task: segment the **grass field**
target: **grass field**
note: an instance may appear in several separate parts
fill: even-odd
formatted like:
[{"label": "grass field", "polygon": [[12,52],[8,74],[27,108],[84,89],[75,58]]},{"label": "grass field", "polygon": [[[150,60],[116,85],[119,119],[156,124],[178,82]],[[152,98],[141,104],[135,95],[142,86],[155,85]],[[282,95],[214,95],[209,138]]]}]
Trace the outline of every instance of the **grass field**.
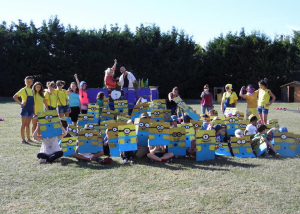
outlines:
[{"label": "grass field", "polygon": [[[0,117],[4,117],[5,121],[0,123],[1,146],[0,151],[0,213],[300,213],[300,161],[299,157],[293,158],[269,159],[263,158],[241,159],[226,157],[217,157],[215,161],[198,162],[188,159],[177,159],[174,164],[150,164],[147,159],[138,160],[138,164],[130,166],[123,166],[120,158],[114,158],[113,163],[107,166],[102,166],[96,163],[83,163],[71,158],[63,158],[61,163],[48,164],[40,165],[36,157],[40,147],[38,143],[31,145],[22,145],[19,132],[20,121],[19,114],[19,106],[7,98],[0,98]],[[299,104],[274,103],[271,109],[269,118],[277,118],[281,126],[286,126],[290,132],[300,133],[300,112],[274,110],[275,107],[285,107],[296,110]],[[200,110],[198,101],[188,101],[194,109]],[[245,110],[246,104],[238,104],[239,110]],[[217,105],[215,109],[219,110],[221,106]]]}]

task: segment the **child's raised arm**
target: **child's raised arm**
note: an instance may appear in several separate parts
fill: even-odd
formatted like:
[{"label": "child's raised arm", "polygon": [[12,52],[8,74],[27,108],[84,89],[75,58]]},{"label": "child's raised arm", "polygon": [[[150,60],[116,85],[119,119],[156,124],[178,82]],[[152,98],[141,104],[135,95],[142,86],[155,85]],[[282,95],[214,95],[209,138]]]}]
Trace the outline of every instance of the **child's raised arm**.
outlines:
[{"label": "child's raised arm", "polygon": [[240,95],[239,93],[240,97],[243,97],[241,98],[245,99],[245,95],[243,94],[243,90],[245,90],[245,86],[242,86],[241,90],[240,91]]},{"label": "child's raised arm", "polygon": [[267,133],[267,135],[269,135],[274,131],[278,129],[279,128],[274,127],[270,129]]}]

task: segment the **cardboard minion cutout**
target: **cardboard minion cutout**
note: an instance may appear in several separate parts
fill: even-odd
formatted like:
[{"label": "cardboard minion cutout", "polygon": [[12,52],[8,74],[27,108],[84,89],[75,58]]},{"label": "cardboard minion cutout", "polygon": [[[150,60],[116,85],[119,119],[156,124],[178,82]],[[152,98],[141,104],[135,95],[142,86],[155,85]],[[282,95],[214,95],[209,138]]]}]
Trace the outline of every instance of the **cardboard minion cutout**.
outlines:
[{"label": "cardboard minion cutout", "polygon": [[124,122],[127,123],[130,119],[131,121],[131,119],[125,116],[121,116],[119,115],[117,116],[117,120],[118,124],[120,122]]},{"label": "cardboard minion cutout", "polygon": [[114,120],[107,120],[109,121],[105,121],[101,122],[100,127],[101,135],[103,139],[106,137],[106,129],[108,129],[108,124],[111,123],[116,123],[116,121]]},{"label": "cardboard minion cutout", "polygon": [[131,124],[129,125],[124,125],[118,126],[118,136],[119,148],[120,152],[131,151],[136,151],[137,149],[137,141],[136,136],[135,125]]},{"label": "cardboard minion cutout", "polygon": [[41,136],[44,138],[48,138],[58,136],[62,134],[61,125],[58,115],[56,110],[53,110],[44,112],[38,114],[38,120],[40,124],[40,126]]},{"label": "cardboard minion cutout", "polygon": [[[254,154],[258,157],[267,151],[267,144],[265,142],[262,137],[260,139],[256,140],[255,140],[251,143],[253,150]],[[251,137],[249,138],[253,140],[254,136],[255,135],[249,135]]]},{"label": "cardboard minion cutout", "polygon": [[181,127],[185,129],[186,145],[186,147],[190,147],[191,145],[192,140],[196,139],[195,138],[195,130],[192,123],[187,123],[189,124],[178,124],[178,127]]},{"label": "cardboard minion cutout", "polygon": [[204,122],[200,120],[200,121],[191,120],[191,124],[192,123],[195,130],[195,131],[200,130],[201,130],[201,128],[203,123]]},{"label": "cardboard minion cutout", "polygon": [[283,157],[295,157],[297,153],[297,146],[295,141],[295,137],[293,133],[287,132],[276,132],[278,133],[273,133],[275,146],[274,144],[274,146],[278,153]]},{"label": "cardboard minion cutout", "polygon": [[245,116],[243,112],[237,111],[235,115],[238,119],[239,120],[241,121],[242,119],[243,121]]},{"label": "cardboard minion cutout", "polygon": [[239,158],[243,158],[256,157],[253,152],[251,145],[251,143],[250,136],[244,136],[243,138],[231,137],[231,143],[232,151],[235,157]]},{"label": "cardboard minion cutout", "polygon": [[156,122],[163,122],[164,120],[164,109],[152,109],[151,112],[151,119],[155,121]]},{"label": "cardboard minion cutout", "polygon": [[224,121],[222,120],[214,120],[212,121],[211,122],[212,127],[217,126],[215,125],[219,125],[222,127],[222,131],[221,134],[223,139],[225,135],[225,130],[226,126]]},{"label": "cardboard minion cutout", "polygon": [[100,132],[100,125],[97,123],[90,123],[86,124],[84,128],[89,128],[97,131]]},{"label": "cardboard minion cutout", "polygon": [[174,101],[175,102],[176,102],[179,107],[184,110],[184,114],[185,112],[191,119],[192,120],[196,120],[196,121],[201,119],[201,117],[188,106],[180,97],[177,97],[173,99]]},{"label": "cardboard minion cutout", "polygon": [[90,114],[79,114],[78,121],[78,127],[79,129],[83,128],[86,124],[90,123],[94,123],[94,115]]},{"label": "cardboard minion cutout", "polygon": [[68,137],[66,138],[62,138],[61,141],[61,147],[63,152],[63,156],[68,157],[72,156],[75,153],[77,145],[77,137]]},{"label": "cardboard minion cutout", "polygon": [[95,121],[96,122],[98,122],[99,114],[99,108],[98,104],[93,103],[89,103],[91,104],[88,104],[88,109],[87,113],[90,114],[94,115]]},{"label": "cardboard minion cutout", "polygon": [[79,131],[78,142],[78,152],[81,153],[96,153],[100,151],[103,151],[103,146],[102,139],[98,131],[90,129],[86,128],[88,129],[82,129]]},{"label": "cardboard minion cutout", "polygon": [[235,135],[235,131],[238,129],[239,125],[238,121],[239,121],[237,117],[233,116],[231,117],[226,117],[225,119],[225,123],[227,127],[227,131],[229,135]]},{"label": "cardboard minion cutout", "polygon": [[147,113],[149,106],[149,104],[147,103],[142,103],[140,104],[135,106],[133,109],[131,116],[131,120],[134,121],[135,121],[136,118],[140,118],[143,113]]},{"label": "cardboard minion cutout", "polygon": [[103,109],[102,111],[101,118],[101,122],[103,121],[114,120],[115,116],[115,111],[113,110],[107,109]]},{"label": "cardboard minion cutout", "polygon": [[136,133],[138,141],[138,146],[148,146],[149,130],[150,123],[151,119],[147,118],[136,118],[134,123],[136,128]]},{"label": "cardboard minion cutout", "polygon": [[154,101],[150,102],[149,110],[156,109],[166,109],[166,100],[164,99],[158,99],[156,100],[152,100]]},{"label": "cardboard minion cutout", "polygon": [[244,132],[245,131],[247,126],[249,123],[249,121],[245,120],[239,120],[238,123],[238,129],[240,129]]},{"label": "cardboard minion cutout", "polygon": [[68,127],[68,133],[74,137],[78,136],[78,131],[76,126],[72,125],[69,124]]},{"label": "cardboard minion cutout", "polygon": [[115,112],[116,114],[123,113],[127,113],[128,115],[128,101],[126,100],[115,100],[114,103]]},{"label": "cardboard minion cutout", "polygon": [[213,130],[200,130],[196,131],[196,146],[197,150],[196,155],[196,161],[200,161],[213,160],[215,159],[215,144],[216,146],[215,139],[215,131]]},{"label": "cardboard minion cutout", "polygon": [[185,156],[186,154],[186,139],[185,135],[186,131],[185,128],[176,127],[171,129],[170,130],[170,144],[168,147],[168,152],[172,152],[175,156]]},{"label": "cardboard minion cutout", "polygon": [[104,97],[103,107],[106,109],[109,109],[109,97]]},{"label": "cardboard minion cutout", "polygon": [[275,128],[276,127],[279,127],[279,124],[277,119],[270,119],[272,120],[268,120],[267,123],[269,124],[273,124]]},{"label": "cardboard minion cutout", "polygon": [[151,121],[149,129],[149,146],[164,145],[169,146],[170,142],[170,127],[169,123],[163,122],[155,122]]},{"label": "cardboard minion cutout", "polygon": [[119,145],[118,140],[118,126],[120,125],[124,125],[127,123],[109,123],[107,124],[108,132],[108,142],[110,150],[110,155],[113,157],[119,157],[120,155]]},{"label": "cardboard minion cutout", "polygon": [[296,150],[296,154],[299,155],[300,155],[300,135],[298,134],[294,134],[296,146],[297,146]]}]

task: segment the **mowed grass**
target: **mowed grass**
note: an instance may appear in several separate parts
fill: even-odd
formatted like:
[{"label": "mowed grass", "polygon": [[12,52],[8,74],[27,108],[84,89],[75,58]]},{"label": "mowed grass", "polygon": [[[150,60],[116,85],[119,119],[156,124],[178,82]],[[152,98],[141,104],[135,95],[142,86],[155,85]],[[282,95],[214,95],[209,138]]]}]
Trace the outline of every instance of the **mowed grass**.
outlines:
[{"label": "mowed grass", "polygon": [[[120,158],[114,158],[113,163],[107,166],[102,166],[95,163],[83,163],[71,158],[63,158],[61,163],[48,164],[40,165],[35,155],[39,150],[40,144],[26,145],[21,145],[19,130],[20,123],[19,106],[7,98],[0,98],[0,117],[4,117],[5,121],[0,123],[1,146],[0,151],[0,213],[299,213],[300,207],[300,158],[267,159],[263,158],[241,159],[230,157],[216,157],[215,161],[197,162],[188,158],[184,159],[176,159],[174,164],[150,164],[146,158],[138,161],[138,164],[130,166],[123,166]],[[300,133],[299,127],[300,113],[296,112],[274,110],[274,107],[285,107],[296,110],[299,104],[274,103],[268,118],[277,118],[282,126],[286,126],[292,132]],[[199,101],[189,101],[192,107],[200,111]],[[246,104],[238,104],[239,110],[245,110]],[[215,105],[216,110],[220,109],[220,105]]]}]

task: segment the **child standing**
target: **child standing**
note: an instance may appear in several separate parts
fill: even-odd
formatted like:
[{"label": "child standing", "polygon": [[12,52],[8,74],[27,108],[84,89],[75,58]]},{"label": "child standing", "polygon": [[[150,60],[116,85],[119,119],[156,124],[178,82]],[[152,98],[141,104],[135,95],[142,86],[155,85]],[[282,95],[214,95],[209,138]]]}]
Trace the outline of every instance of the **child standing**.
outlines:
[{"label": "child standing", "polygon": [[[258,117],[257,109],[258,97],[258,91],[255,91],[255,88],[251,85],[249,84],[246,89],[245,86],[242,87],[240,91],[240,96],[247,101],[246,117],[247,117],[251,114],[250,113]],[[243,94],[243,90],[245,90],[248,92],[245,94]]]},{"label": "child standing", "polygon": [[99,92],[97,95],[96,100],[97,98],[97,103],[99,107],[99,118],[98,122],[100,125],[100,119],[102,112],[104,104],[104,100],[105,96],[104,92]]},{"label": "child standing", "polygon": [[202,101],[201,102],[201,106],[202,114],[205,114],[205,111],[209,112],[209,111],[213,110],[214,106],[213,105],[213,96],[211,92],[209,92],[209,86],[207,83],[204,87],[204,91],[201,94]]},{"label": "child standing", "polygon": [[[261,120],[263,124],[267,124],[267,118],[269,110],[269,106],[272,105],[276,98],[274,94],[270,91],[272,90],[267,89],[267,81],[268,81],[265,77],[265,79],[258,82],[259,86],[259,95],[258,106],[257,110]],[[270,98],[272,98],[272,100],[270,103]]]},{"label": "child standing", "polygon": [[77,126],[78,117],[80,113],[80,104],[79,95],[77,89],[76,83],[74,82],[72,82],[68,90],[68,96],[70,108],[71,111],[69,116],[71,117],[71,120],[74,126]]},{"label": "child standing", "polygon": [[[21,109],[20,113],[22,120],[21,126],[21,130],[22,144],[30,144],[27,142],[33,142],[30,138],[30,128],[29,128],[34,112],[34,97],[33,90],[30,88],[33,83],[33,78],[32,76],[28,76],[24,79],[26,87],[23,88],[14,95],[13,98],[20,106],[21,104]],[[26,129],[27,140],[26,142],[25,138],[25,131]],[[22,102],[19,101],[18,97],[22,97]]]},{"label": "child standing", "polygon": [[74,76],[76,80],[77,85],[79,88],[79,95],[81,111],[82,114],[87,114],[88,106],[89,102],[89,98],[87,92],[87,83],[84,81],[79,82],[77,75],[76,73]]},{"label": "child standing", "polygon": [[48,89],[44,94],[45,99],[47,100],[47,104],[45,104],[45,107],[46,111],[51,110],[55,110],[57,107],[57,97],[54,93],[54,92],[56,85],[54,81],[50,81],[46,83],[46,85]]},{"label": "child standing", "polygon": [[64,116],[69,117],[69,114],[71,110],[69,104],[68,92],[64,89],[63,88],[65,84],[65,82],[61,80],[58,80],[56,83],[57,88],[54,93],[57,97],[58,110],[59,116],[60,118]]}]

